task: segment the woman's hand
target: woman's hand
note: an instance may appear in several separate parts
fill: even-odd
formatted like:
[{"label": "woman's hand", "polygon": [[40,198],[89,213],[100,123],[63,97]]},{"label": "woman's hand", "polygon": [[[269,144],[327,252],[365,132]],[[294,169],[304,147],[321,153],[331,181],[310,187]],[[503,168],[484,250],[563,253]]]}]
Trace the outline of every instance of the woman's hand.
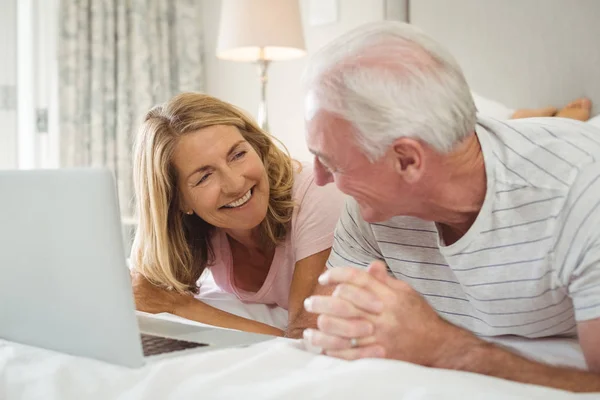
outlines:
[{"label": "woman's hand", "polygon": [[151,283],[141,274],[136,272],[132,272],[132,283],[136,308],[137,310],[153,314],[166,312],[167,313],[176,314],[176,310],[194,298],[190,295],[181,294],[161,288]]}]

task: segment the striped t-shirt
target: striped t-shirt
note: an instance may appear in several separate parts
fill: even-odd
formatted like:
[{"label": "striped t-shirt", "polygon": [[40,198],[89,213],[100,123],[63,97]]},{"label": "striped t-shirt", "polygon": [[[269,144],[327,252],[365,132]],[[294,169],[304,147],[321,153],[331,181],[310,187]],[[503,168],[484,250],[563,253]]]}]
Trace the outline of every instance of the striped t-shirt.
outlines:
[{"label": "striped t-shirt", "polygon": [[560,118],[542,118],[501,121],[479,117],[476,131],[483,153],[487,177],[487,192],[480,213],[467,233],[454,244],[447,246],[441,241],[435,223],[411,217],[396,217],[382,223],[365,223],[354,200],[348,199],[337,227],[328,267],[347,266],[365,267],[374,259],[383,259],[395,277],[405,281],[421,294],[442,317],[481,336],[516,335],[532,338],[576,334],[576,322],[600,317],[600,131],[586,124]]}]

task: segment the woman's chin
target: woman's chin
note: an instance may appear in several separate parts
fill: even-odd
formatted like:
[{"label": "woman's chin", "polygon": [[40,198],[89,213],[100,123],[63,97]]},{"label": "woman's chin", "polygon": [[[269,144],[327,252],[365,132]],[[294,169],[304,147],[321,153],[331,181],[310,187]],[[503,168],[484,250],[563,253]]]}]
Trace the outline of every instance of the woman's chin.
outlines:
[{"label": "woman's chin", "polygon": [[263,222],[266,217],[267,213],[267,208],[259,210],[253,209],[241,210],[237,210],[233,213],[229,213],[228,217],[230,224],[226,229],[245,230],[249,230],[253,229],[257,227]]}]

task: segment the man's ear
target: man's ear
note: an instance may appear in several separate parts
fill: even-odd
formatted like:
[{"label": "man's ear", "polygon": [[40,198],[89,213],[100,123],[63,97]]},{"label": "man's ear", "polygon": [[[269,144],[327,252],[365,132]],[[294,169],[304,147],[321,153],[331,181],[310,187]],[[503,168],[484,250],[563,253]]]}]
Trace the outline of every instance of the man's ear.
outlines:
[{"label": "man's ear", "polygon": [[424,172],[425,156],[425,150],[422,143],[416,139],[404,137],[395,140],[392,145],[393,156],[395,169],[407,183],[415,183],[420,179]]}]

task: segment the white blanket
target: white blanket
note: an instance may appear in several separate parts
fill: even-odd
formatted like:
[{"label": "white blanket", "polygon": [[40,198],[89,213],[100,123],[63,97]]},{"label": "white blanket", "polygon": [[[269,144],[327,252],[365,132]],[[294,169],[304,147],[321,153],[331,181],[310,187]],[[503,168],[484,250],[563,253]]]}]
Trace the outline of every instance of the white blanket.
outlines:
[{"label": "white blanket", "polygon": [[431,369],[402,362],[372,359],[350,362],[312,354],[302,350],[301,342],[282,339],[276,339],[246,348],[221,350],[195,354],[159,361],[138,370],[123,368],[88,359],[78,358],[43,350],[0,341],[0,399],[12,400],[43,399],[51,400],[90,399],[304,399],[312,398],[341,399],[389,398],[398,399],[457,399],[474,398],[497,399],[541,399],[596,398],[600,395],[577,395],[541,387],[521,384],[464,372]]},{"label": "white blanket", "polygon": [[[431,369],[403,362],[372,359],[348,362],[304,351],[302,342],[284,339],[275,339],[246,348],[227,349],[193,354],[157,361],[137,370],[123,368],[93,360],[75,357],[0,340],[0,400],[158,399],[307,399],[311,398],[336,399],[376,399],[383,398],[425,400],[485,398],[490,399],[541,399],[600,398],[600,394],[578,395],[536,386],[521,384],[464,372]],[[498,342],[532,358],[555,364],[586,367],[580,348],[575,340],[553,339],[530,341],[513,338],[502,338]],[[207,303],[239,315],[252,318],[283,328],[287,322],[287,311],[256,304],[242,304],[230,294],[221,292],[209,278],[203,282],[201,296]],[[198,324],[167,314],[162,314],[155,317],[192,324]]]},{"label": "white blanket", "polygon": [[[339,399],[391,398],[396,399],[463,399],[468,398],[503,399],[539,399],[599,398],[600,395],[575,395],[565,392],[462,372],[430,369],[402,362],[373,359],[349,362],[310,353],[304,350],[301,341],[276,339],[246,348],[226,349],[177,357],[152,363],[139,370],[123,368],[93,360],[69,356],[45,350],[0,341],[0,399],[4,400],[157,399],[304,399],[312,398]],[[557,339],[529,341],[506,337],[499,342],[531,357],[551,363],[581,367],[585,365],[580,349],[575,340]],[[241,303],[231,296],[208,284],[203,287],[203,299],[208,303],[243,316],[253,317],[276,326],[284,327],[288,313],[281,309]],[[166,313],[155,317],[191,324],[195,323]]]},{"label": "white blanket", "polygon": [[241,303],[234,294],[224,292],[217,286],[208,270],[202,276],[200,284],[200,292],[197,297],[204,302],[214,307],[242,317],[259,321],[269,325],[284,329],[287,327],[288,319],[288,313],[285,309],[275,306],[268,306],[263,304]]}]

